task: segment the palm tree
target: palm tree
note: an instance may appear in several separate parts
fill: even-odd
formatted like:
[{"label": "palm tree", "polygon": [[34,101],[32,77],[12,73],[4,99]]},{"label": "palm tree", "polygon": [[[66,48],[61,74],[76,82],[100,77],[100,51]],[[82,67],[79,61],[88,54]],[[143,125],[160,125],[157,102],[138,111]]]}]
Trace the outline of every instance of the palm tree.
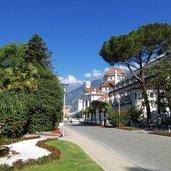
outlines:
[{"label": "palm tree", "polygon": [[107,118],[106,114],[109,110],[109,104],[106,102],[100,102],[99,105],[99,121],[100,125],[102,125],[101,120],[101,114],[103,111],[104,115],[104,127],[106,124],[106,118]]},{"label": "palm tree", "polygon": [[87,116],[88,118],[91,112],[91,108],[90,107],[86,107],[86,108],[83,112],[83,113],[85,116],[85,121],[87,118]]},{"label": "palm tree", "polygon": [[2,89],[12,90],[13,89],[18,89],[22,90],[25,89],[29,89],[30,91],[35,90],[36,90],[37,86],[37,79],[36,79],[38,75],[36,67],[29,65],[24,66],[19,68],[17,67],[9,67],[4,69],[3,72],[3,79],[1,80],[0,87]]},{"label": "palm tree", "polygon": [[98,108],[99,102],[100,101],[93,101],[90,106],[91,108],[91,114],[92,112],[91,121],[92,124],[92,116],[95,115],[95,125],[96,123],[96,109]]}]

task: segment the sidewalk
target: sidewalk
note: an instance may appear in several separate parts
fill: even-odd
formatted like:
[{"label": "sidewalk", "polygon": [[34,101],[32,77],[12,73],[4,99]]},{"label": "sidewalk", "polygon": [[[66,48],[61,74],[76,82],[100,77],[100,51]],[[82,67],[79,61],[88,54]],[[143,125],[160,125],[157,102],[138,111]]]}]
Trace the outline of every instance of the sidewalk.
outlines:
[{"label": "sidewalk", "polygon": [[134,164],[122,158],[116,154],[115,154],[109,149],[107,147],[101,146],[98,144],[93,142],[89,139],[73,130],[68,127],[65,127],[65,137],[60,138],[63,140],[67,140],[75,143],[81,147],[82,149],[106,171],[141,171],[145,169],[140,168]]}]

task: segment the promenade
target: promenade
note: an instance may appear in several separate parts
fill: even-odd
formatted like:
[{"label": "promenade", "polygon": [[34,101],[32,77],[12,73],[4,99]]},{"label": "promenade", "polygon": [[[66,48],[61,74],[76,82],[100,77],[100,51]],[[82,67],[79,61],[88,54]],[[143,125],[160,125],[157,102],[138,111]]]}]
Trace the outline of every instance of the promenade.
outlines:
[{"label": "promenade", "polygon": [[66,126],[65,129],[65,137],[61,138],[61,139],[70,141],[75,143],[81,147],[85,152],[101,166],[104,170],[109,171],[141,171],[146,170],[142,168],[137,166],[136,164],[132,163],[131,162],[120,157],[117,153],[113,153],[110,149],[92,141],[88,138],[75,131],[68,126]]}]

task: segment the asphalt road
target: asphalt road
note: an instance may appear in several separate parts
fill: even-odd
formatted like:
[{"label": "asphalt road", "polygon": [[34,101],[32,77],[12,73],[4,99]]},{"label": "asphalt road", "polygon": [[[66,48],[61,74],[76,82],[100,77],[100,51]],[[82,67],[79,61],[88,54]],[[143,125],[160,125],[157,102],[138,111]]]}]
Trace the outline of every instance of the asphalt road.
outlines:
[{"label": "asphalt road", "polygon": [[72,129],[85,136],[92,141],[97,144],[107,148],[113,152],[114,153],[126,160],[135,164],[140,167],[150,171],[171,171],[171,137],[167,137],[147,134],[146,132],[140,131],[129,131],[121,130],[113,128],[106,128],[95,126],[90,126],[79,124],[67,124],[71,130]]}]

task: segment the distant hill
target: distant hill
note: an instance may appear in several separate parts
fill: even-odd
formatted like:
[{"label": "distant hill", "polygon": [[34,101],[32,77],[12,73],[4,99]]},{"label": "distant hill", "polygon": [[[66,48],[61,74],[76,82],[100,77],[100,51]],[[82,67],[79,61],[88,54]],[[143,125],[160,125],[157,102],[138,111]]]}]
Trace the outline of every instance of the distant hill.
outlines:
[{"label": "distant hill", "polygon": [[[72,105],[75,100],[78,99],[82,99],[83,91],[84,84],[83,86],[82,84],[81,86],[73,90],[68,92],[66,96],[66,104],[68,105]],[[103,79],[99,79],[91,81],[91,86],[96,87],[98,87],[103,81]]]}]

